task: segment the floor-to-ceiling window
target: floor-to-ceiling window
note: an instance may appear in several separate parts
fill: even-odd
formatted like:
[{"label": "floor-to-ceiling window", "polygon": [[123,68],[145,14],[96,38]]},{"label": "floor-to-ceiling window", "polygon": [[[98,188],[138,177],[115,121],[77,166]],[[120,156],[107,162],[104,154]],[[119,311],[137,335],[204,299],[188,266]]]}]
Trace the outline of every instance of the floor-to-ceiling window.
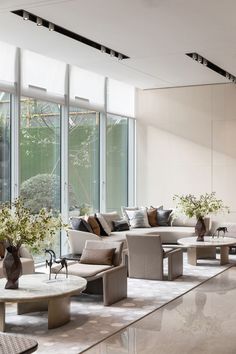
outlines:
[{"label": "floor-to-ceiling window", "polygon": [[76,215],[94,212],[99,210],[99,167],[100,163],[99,158],[99,125],[100,113],[91,110],[83,109],[76,107],[70,107],[69,122],[69,204],[69,215]]},{"label": "floor-to-ceiling window", "polygon": [[0,204],[5,202],[10,201],[10,192],[11,188],[10,179],[10,170],[11,172],[10,163],[11,159],[10,158],[10,118],[10,94],[0,91]]},{"label": "floor-to-ceiling window", "polygon": [[[25,206],[29,208],[32,213],[38,213],[39,210],[44,207],[55,212],[60,211],[61,198],[60,177],[61,166],[60,155],[60,130],[61,114],[60,105],[27,97],[21,97],[20,140],[20,193],[25,201]],[[59,238],[54,246],[57,251],[59,250]]]},{"label": "floor-to-ceiling window", "polygon": [[128,119],[123,117],[112,115],[107,115],[106,134],[106,164],[107,168],[106,181],[106,187],[107,185],[106,194],[107,198],[106,203],[106,207],[107,211],[111,211],[115,210],[120,211],[121,206],[126,206],[128,203]]}]

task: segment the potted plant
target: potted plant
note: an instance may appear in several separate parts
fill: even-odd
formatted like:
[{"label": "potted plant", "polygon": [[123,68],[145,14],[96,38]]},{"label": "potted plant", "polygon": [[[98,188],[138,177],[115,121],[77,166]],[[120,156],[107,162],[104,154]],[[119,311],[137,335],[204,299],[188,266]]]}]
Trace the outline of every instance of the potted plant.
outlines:
[{"label": "potted plant", "polygon": [[206,232],[206,227],[204,221],[204,217],[210,214],[215,213],[222,211],[226,211],[229,212],[229,208],[223,205],[223,201],[216,198],[216,192],[208,193],[202,195],[198,198],[192,194],[184,195],[176,195],[172,198],[176,203],[176,207],[182,212],[189,218],[196,217],[197,221],[195,228],[195,233],[197,237],[197,241],[204,241],[204,236]]},{"label": "potted plant", "polygon": [[34,215],[31,214],[30,210],[25,207],[22,198],[18,198],[11,204],[7,203],[2,206],[0,210],[0,241],[4,241],[8,253],[5,255],[3,267],[8,281],[7,282],[5,288],[10,289],[14,289],[18,288],[18,280],[22,271],[22,267],[19,255],[19,249],[23,244],[28,246],[32,251],[36,252],[52,245],[56,231],[67,225],[63,224],[60,216],[53,216],[52,212],[48,212],[45,208],[40,209],[39,213]]}]

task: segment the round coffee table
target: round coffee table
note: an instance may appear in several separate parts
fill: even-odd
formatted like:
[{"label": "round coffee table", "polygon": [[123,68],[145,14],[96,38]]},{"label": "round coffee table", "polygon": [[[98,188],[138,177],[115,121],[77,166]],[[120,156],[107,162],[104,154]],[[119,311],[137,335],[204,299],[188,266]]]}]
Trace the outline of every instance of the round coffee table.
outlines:
[{"label": "round coffee table", "polygon": [[197,265],[197,260],[201,258],[216,258],[216,247],[220,247],[220,264],[223,265],[229,263],[229,257],[228,259],[229,250],[229,246],[236,244],[236,239],[227,237],[212,238],[212,236],[205,236],[203,241],[196,241],[196,237],[192,237],[182,238],[177,241],[179,245],[180,244],[186,247],[187,249],[188,263],[192,265]]},{"label": "round coffee table", "polygon": [[17,302],[17,313],[19,314],[42,311],[48,310],[48,328],[50,329],[59,327],[70,321],[70,296],[75,294],[78,295],[87,287],[87,281],[83,278],[70,275],[67,279],[64,275],[54,280],[48,280],[48,274],[36,274],[24,275],[19,278],[19,289],[5,289],[6,279],[0,279],[0,331],[5,332],[5,302]]}]

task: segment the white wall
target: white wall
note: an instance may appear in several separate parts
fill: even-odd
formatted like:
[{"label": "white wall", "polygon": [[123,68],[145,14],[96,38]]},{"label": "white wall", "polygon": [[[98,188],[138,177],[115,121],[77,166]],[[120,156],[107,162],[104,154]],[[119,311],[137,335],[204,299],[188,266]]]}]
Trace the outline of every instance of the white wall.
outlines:
[{"label": "white wall", "polygon": [[236,85],[230,84],[212,85],[166,89],[159,89],[138,91],[137,110],[137,205],[157,205],[164,204],[164,207],[174,207],[172,199],[174,194],[184,194],[191,193],[197,195],[207,192],[215,191],[220,199],[223,199],[224,203],[230,207],[232,213],[226,218],[236,222]]}]

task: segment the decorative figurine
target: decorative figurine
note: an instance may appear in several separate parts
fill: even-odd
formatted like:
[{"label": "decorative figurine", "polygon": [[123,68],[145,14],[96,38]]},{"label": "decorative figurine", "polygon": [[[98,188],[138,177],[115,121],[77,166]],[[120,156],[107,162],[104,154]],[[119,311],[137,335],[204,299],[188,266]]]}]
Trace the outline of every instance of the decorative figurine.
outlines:
[{"label": "decorative figurine", "polygon": [[218,227],[212,237],[213,238],[216,236],[218,238],[220,237],[220,233],[223,233],[223,237],[225,237],[225,233],[228,232],[227,227]]},{"label": "decorative figurine", "polygon": [[68,269],[67,260],[65,258],[59,259],[56,258],[56,255],[54,251],[50,249],[45,249],[45,255],[47,252],[50,256],[50,260],[47,260],[46,258],[46,267],[49,267],[49,280],[51,280],[51,270],[53,263],[61,264],[61,268],[57,271],[55,275],[55,279],[56,279],[59,272],[65,267],[66,271],[66,278],[68,278]]}]

